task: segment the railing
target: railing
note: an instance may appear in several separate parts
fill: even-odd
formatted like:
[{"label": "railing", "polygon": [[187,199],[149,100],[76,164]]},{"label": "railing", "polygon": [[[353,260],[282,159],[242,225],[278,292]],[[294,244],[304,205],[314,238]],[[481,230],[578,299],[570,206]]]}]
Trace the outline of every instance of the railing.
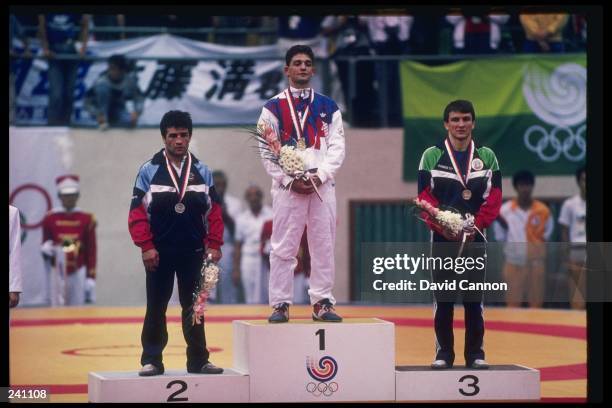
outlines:
[{"label": "railing", "polygon": [[[127,33],[148,35],[155,34],[212,34],[237,35],[246,34],[273,35],[277,35],[277,28],[271,28],[243,27],[237,28],[231,27],[212,27],[190,28],[180,28],[159,26],[157,27],[141,26],[137,27],[131,26],[113,26],[101,27],[95,26],[87,30],[91,33]],[[23,28],[26,34],[33,36],[37,34],[38,30],[38,26],[24,26]]]}]

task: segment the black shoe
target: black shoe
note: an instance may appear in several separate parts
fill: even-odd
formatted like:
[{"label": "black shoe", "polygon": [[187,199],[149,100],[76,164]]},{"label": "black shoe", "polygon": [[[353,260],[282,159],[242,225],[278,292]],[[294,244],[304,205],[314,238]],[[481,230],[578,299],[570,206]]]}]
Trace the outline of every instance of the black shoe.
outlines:
[{"label": "black shoe", "polygon": [[312,317],[314,321],[337,322],[341,322],[343,318],[336,314],[334,307],[331,302],[327,299],[323,299],[313,305],[313,310]]},{"label": "black shoe", "polygon": [[162,364],[160,367],[153,364],[147,364],[143,366],[139,372],[139,376],[151,376],[162,375],[164,372],[164,367]]},{"label": "black shoe", "polygon": [[283,323],[288,322],[289,318],[289,304],[285,302],[278,304],[274,306],[274,311],[268,319],[269,323]]},{"label": "black shoe", "polygon": [[216,366],[210,362],[208,362],[202,366],[199,370],[186,370],[190,373],[197,374],[219,374],[223,373],[224,369]]}]

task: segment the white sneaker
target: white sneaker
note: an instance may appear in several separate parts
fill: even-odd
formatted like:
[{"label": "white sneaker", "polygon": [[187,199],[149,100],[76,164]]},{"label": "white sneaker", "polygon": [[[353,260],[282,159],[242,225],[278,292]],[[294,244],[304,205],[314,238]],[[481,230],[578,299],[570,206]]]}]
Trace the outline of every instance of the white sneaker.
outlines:
[{"label": "white sneaker", "polygon": [[470,366],[470,368],[477,369],[487,369],[489,368],[489,364],[483,359],[475,359]]},{"label": "white sneaker", "polygon": [[433,362],[432,361],[431,368],[434,369],[447,369],[452,367],[444,360],[440,359]]}]

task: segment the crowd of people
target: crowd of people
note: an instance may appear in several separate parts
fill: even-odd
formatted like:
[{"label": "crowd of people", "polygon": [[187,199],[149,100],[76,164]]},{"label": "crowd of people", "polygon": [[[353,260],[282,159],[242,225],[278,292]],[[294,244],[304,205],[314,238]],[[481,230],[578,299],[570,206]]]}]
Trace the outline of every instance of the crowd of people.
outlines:
[{"label": "crowd of people", "polygon": [[[277,44],[280,49],[287,49],[289,44],[302,43],[312,45],[317,57],[328,58],[335,62],[344,97],[354,111],[353,119],[360,126],[379,126],[381,122],[393,126],[402,126],[400,91],[395,85],[399,81],[398,60],[372,61],[359,61],[356,68],[359,79],[354,96],[349,93],[349,77],[347,57],[365,56],[440,55],[465,55],[524,52],[529,53],[555,53],[585,51],[586,47],[586,18],[577,14],[503,14],[467,15],[459,11],[446,15],[419,14],[405,15],[278,16],[274,17],[218,16],[195,18],[185,15],[164,15],[154,16],[70,14],[10,15],[9,48],[12,57],[30,57],[29,45],[37,38],[49,63],[49,100],[48,125],[70,125],[75,84],[79,59],[87,54],[87,45],[94,41],[110,41],[151,35],[163,32],[216,44],[243,46]],[[141,113],[138,109],[142,96],[134,82],[129,63],[117,58],[108,60],[108,68],[88,91],[89,102],[86,108],[102,129],[111,126],[135,126]],[[385,88],[388,101],[386,112],[378,112],[371,97]],[[23,54],[15,51],[14,39],[21,39]],[[14,91],[15,77],[9,79],[10,89]],[[115,101],[112,108],[108,107],[111,99]],[[130,88],[122,92],[117,89]]]}]

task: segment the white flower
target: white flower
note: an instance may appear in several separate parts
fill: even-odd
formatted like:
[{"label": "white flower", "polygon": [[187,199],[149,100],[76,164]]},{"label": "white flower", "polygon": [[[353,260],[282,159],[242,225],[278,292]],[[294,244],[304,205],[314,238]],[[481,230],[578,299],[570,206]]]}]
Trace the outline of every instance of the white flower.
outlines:
[{"label": "white flower", "polygon": [[440,211],[436,214],[435,218],[440,224],[454,233],[459,233],[463,229],[464,225],[464,220],[461,214],[446,210],[444,211]]},{"label": "white flower", "polygon": [[202,286],[205,291],[210,292],[215,286],[218,281],[219,272],[219,268],[215,263],[210,263],[204,268],[203,279],[203,284]]},{"label": "white flower", "polygon": [[279,158],[278,162],[281,167],[285,173],[292,176],[296,174],[305,171],[304,164],[304,159],[300,151],[296,150],[293,146],[284,145],[281,149]]}]

